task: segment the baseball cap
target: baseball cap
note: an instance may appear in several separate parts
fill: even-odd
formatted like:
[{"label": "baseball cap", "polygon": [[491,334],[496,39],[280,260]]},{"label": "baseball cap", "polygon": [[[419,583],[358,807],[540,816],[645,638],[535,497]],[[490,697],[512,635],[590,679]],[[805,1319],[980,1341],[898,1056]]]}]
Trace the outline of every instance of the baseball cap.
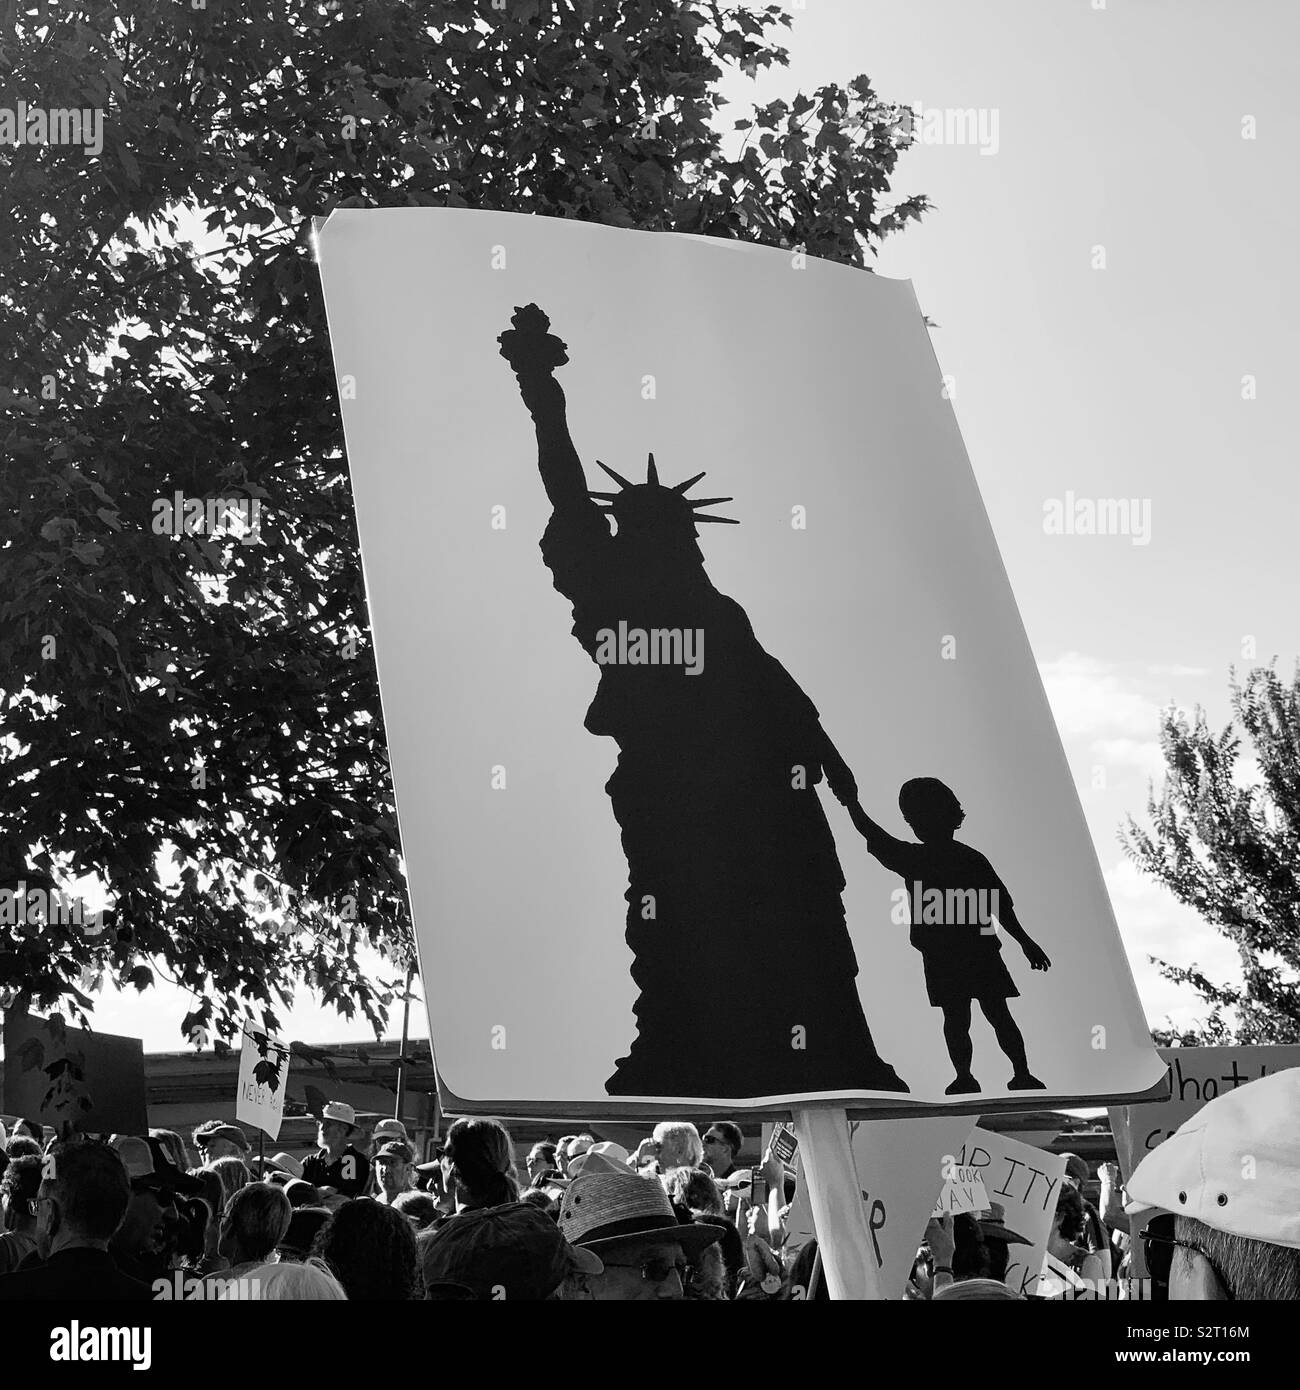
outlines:
[{"label": "baseball cap", "polygon": [[1291,1067],[1221,1094],[1206,1104],[1141,1161],[1128,1180],[1126,1213],[1136,1216],[1156,1208],[1192,1218],[1213,1229],[1235,1236],[1300,1249],[1300,1069]]},{"label": "baseball cap", "polygon": [[414,1152],[408,1143],[398,1140],[391,1140],[381,1145],[374,1156],[376,1162],[396,1160],[411,1163],[414,1157]]},{"label": "baseball cap", "polygon": [[244,1132],[235,1124],[213,1120],[206,1122],[195,1129],[193,1136],[196,1147],[203,1148],[208,1141],[216,1139],[223,1139],[233,1142],[247,1152],[252,1148]]},{"label": "baseball cap", "polygon": [[560,1233],[554,1221],[534,1206],[513,1203],[495,1207],[464,1211],[419,1237],[424,1278],[427,1287],[459,1283],[473,1289],[476,1298],[535,1301],[547,1298],[570,1272],[603,1273],[603,1262],[591,1252],[572,1247]]},{"label": "baseball cap", "polygon": [[168,1190],[187,1197],[203,1195],[203,1184],[170,1163],[158,1139],[116,1134],[110,1137],[110,1145],[117,1153],[125,1168],[133,1190]]},{"label": "baseball cap", "polygon": [[372,1138],[377,1141],[388,1141],[395,1140],[407,1143],[410,1142],[405,1126],[401,1121],[394,1119],[384,1119],[377,1122],[372,1131]]}]

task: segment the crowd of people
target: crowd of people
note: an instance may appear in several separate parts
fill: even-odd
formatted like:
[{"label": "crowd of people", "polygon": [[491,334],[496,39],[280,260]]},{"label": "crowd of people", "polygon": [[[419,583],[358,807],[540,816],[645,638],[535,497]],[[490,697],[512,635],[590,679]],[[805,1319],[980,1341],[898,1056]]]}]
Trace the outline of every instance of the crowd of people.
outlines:
[{"label": "crowd of people", "polygon": [[[25,1125],[0,1141],[0,1300],[48,1299],[531,1300],[803,1300],[829,1297],[815,1238],[792,1248],[787,1221],[798,1172],[769,1149],[757,1168],[739,1166],[745,1135],[733,1121],[661,1123],[633,1152],[586,1131],[535,1144],[518,1170],[512,1136],[499,1119],[459,1118],[423,1163],[400,1120],[383,1120],[365,1137],[350,1106],[334,1100],[321,1111],[317,1151],[301,1159],[283,1152],[259,1161],[240,1126],[215,1119],[193,1130],[193,1150],[173,1130],[44,1142]],[[1054,1297],[1125,1286],[1140,1242],[1151,1281],[1174,1299],[1300,1299],[1300,1069],[1278,1073],[1213,1100],[1145,1159],[1127,1179],[1127,1208],[1115,1165],[1103,1165],[1096,1180],[1084,1159],[1069,1154],[1047,1248],[1060,1279],[1039,1281]],[[1011,1246],[1026,1242],[996,1203],[984,1211],[930,1219],[904,1293],[912,1300],[1017,1299],[1004,1280]]]}]

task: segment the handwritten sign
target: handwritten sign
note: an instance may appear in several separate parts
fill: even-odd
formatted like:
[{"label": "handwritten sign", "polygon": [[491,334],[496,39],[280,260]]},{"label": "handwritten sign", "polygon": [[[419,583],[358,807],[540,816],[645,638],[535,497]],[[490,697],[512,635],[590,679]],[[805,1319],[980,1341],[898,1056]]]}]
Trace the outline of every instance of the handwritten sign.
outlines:
[{"label": "handwritten sign", "polygon": [[[1159,1055],[1170,1067],[1171,1095],[1168,1102],[1112,1107],[1109,1114],[1122,1174],[1125,1182],[1146,1155],[1161,1144],[1211,1099],[1274,1072],[1300,1066],[1300,1045],[1209,1047],[1158,1049]],[[1143,1243],[1136,1238],[1158,1211],[1154,1211],[1133,1222],[1133,1277],[1146,1277]]]},{"label": "handwritten sign", "polygon": [[252,1029],[245,1029],[241,1054],[235,1119],[260,1129],[272,1140],[278,1137],[283,1116],[283,1103],[287,1080],[289,1052],[287,1046],[268,1034]]},{"label": "handwritten sign", "polygon": [[965,1212],[989,1210],[990,1202],[979,1169],[974,1167],[952,1168],[931,1214],[936,1217]]},{"label": "handwritten sign", "polygon": [[[901,1298],[936,1198],[944,1184],[944,1160],[958,1155],[971,1126],[969,1115],[850,1122],[854,1160],[884,1298]],[[816,1234],[802,1174],[787,1220],[788,1250],[796,1251]]]},{"label": "handwritten sign", "polygon": [[1060,1184],[1065,1172],[1065,1159],[1011,1138],[975,1127],[956,1156],[957,1167],[973,1167],[980,1175],[989,1198],[1004,1208],[1006,1226],[1031,1243],[1010,1245],[1005,1283],[1023,1296],[1033,1296],[1042,1271],[1049,1233],[1053,1222]]}]

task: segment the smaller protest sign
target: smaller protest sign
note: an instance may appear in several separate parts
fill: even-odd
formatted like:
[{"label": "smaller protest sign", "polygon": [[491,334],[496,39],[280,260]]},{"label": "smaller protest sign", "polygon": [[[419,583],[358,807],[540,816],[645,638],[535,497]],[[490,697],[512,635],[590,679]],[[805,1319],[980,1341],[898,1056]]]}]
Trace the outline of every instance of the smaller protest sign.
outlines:
[{"label": "smaller protest sign", "polygon": [[245,1028],[238,1080],[236,1119],[260,1129],[272,1140],[278,1138],[283,1115],[283,1105],[288,1073],[289,1050],[287,1046],[268,1034],[251,1028]]},{"label": "smaller protest sign", "polygon": [[798,1148],[798,1137],[791,1127],[782,1122],[777,1124],[772,1133],[768,1146],[772,1156],[788,1166],[792,1163]]},{"label": "smaller protest sign", "polygon": [[144,1134],[148,1132],[143,1046],[140,1039],[100,1033],[67,1025],[61,1017],[46,1018],[13,1012],[5,1016],[3,1112],[27,1116],[61,1132]]},{"label": "smaller protest sign", "polygon": [[972,1167],[953,1168],[948,1173],[943,1188],[931,1214],[936,1218],[961,1212],[985,1211],[989,1209],[990,1203],[979,1169]]},{"label": "smaller protest sign", "polygon": [[979,1172],[991,1204],[1002,1206],[1006,1230],[1022,1237],[1025,1243],[1010,1243],[1005,1283],[1023,1296],[1034,1296],[1047,1250],[1047,1243],[1055,1214],[1060,1184],[1065,1172],[1065,1158],[1025,1144],[1008,1136],[974,1127],[955,1159],[957,1168],[973,1167]]}]

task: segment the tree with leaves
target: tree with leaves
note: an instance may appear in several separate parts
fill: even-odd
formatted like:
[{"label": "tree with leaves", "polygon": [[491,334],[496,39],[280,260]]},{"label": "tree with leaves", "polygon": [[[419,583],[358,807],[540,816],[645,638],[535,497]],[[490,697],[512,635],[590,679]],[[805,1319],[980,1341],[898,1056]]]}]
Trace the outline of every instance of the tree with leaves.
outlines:
[{"label": "tree with leaves", "polygon": [[[0,318],[10,380],[2,393],[4,467],[0,474],[0,882],[97,880],[111,909],[100,933],[48,923],[0,924],[0,1003],[86,1017],[105,978],[143,990],[164,978],[194,996],[182,1032],[197,1045],[234,1041],[244,1021],[272,1033],[303,982],[349,1018],[359,1011],[379,1034],[409,963],[409,916],[328,339],[311,240],[312,219],[344,206],[479,207],[767,243],[864,268],[881,238],[924,213],[922,196],[886,203],[896,159],[911,140],[902,109],[879,100],[865,76],[750,110],[725,152],[715,84],[728,64],[751,74],[788,59],[773,36],[791,17],[776,3],[757,11],[707,0],[446,0],[286,1],[268,6],[34,0],[14,9],[0,65],[1,101],[102,111],[102,151],[28,143],[9,152],[0,210]],[[159,503],[176,496],[260,504],[260,535],[157,530]],[[392,963],[392,979],[370,978],[360,953],[368,946]]]},{"label": "tree with leaves", "polygon": [[[1243,682],[1231,679],[1232,721],[1216,735],[1198,706],[1192,720],[1172,708],[1161,717],[1161,745],[1168,771],[1161,795],[1147,798],[1151,829],[1142,829],[1129,816],[1120,839],[1133,861],[1232,941],[1239,951],[1243,976],[1241,986],[1212,982],[1195,964],[1184,967],[1153,959],[1168,980],[1191,985],[1210,1009],[1201,1025],[1187,1030],[1156,1030],[1156,1041],[1164,1045],[1300,1043],[1300,666],[1289,686],[1269,667],[1252,668]],[[1238,728],[1248,737],[1258,769],[1258,778],[1238,775],[1242,741]]]}]

